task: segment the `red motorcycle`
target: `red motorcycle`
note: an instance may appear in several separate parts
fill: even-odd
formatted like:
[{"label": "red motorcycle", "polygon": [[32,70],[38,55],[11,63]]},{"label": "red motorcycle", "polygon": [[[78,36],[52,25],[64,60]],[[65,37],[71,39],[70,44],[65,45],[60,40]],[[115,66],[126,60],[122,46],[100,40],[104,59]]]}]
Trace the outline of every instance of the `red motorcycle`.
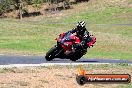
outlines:
[{"label": "red motorcycle", "polygon": [[78,37],[70,33],[62,33],[62,35],[61,33],[57,39],[56,37],[57,42],[58,43],[54,46],[47,52],[45,57],[47,61],[50,61],[54,59],[55,58],[62,58],[62,59],[64,58],[69,59],[73,61],[75,61],[79,59],[84,55],[86,54],[87,50],[88,47],[89,49],[91,45],[93,48],[93,44],[96,42],[96,38],[92,35],[90,35],[90,39],[87,43],[87,48],[85,48],[78,50],[74,52],[73,53],[73,49],[72,45],[76,45],[76,44],[80,43],[80,41]]}]

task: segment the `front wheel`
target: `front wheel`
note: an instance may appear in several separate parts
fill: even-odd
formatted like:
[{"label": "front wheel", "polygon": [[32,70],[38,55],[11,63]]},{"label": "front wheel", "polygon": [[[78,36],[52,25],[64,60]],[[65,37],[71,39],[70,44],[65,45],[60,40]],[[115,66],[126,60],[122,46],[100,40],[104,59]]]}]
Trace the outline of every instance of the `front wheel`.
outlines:
[{"label": "front wheel", "polygon": [[46,54],[45,59],[48,61],[50,61],[54,59],[57,53],[57,48],[59,47],[55,46],[51,48]]}]

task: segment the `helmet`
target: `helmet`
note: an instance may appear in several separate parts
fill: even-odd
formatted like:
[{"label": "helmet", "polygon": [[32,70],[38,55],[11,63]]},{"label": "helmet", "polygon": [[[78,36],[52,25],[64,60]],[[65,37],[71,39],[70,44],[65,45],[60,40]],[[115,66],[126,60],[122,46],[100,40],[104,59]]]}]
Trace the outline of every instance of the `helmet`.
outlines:
[{"label": "helmet", "polygon": [[85,28],[86,23],[83,21],[81,21],[77,23],[77,28]]}]

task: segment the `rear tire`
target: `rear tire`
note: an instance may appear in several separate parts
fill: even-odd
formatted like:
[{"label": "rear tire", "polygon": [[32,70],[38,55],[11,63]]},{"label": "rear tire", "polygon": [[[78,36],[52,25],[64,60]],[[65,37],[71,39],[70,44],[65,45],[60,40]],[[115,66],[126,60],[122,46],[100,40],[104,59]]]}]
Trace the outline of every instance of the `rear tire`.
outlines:
[{"label": "rear tire", "polygon": [[72,55],[70,59],[71,61],[75,61],[79,59],[83,56],[83,54],[77,53],[76,53]]},{"label": "rear tire", "polygon": [[75,61],[79,59],[84,55],[86,54],[87,50],[87,49],[82,50],[84,51],[76,51],[70,58],[70,60]]},{"label": "rear tire", "polygon": [[51,48],[46,54],[45,59],[48,61],[50,61],[54,59],[57,51],[57,48],[59,47],[55,46]]}]

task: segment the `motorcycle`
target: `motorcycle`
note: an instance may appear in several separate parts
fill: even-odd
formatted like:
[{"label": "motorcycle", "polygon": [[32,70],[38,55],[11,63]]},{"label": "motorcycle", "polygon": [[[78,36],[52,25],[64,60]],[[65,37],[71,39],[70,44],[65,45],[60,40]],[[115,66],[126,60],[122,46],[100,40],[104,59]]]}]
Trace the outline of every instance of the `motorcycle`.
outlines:
[{"label": "motorcycle", "polygon": [[72,61],[75,61],[79,59],[84,55],[86,54],[87,50],[88,47],[89,49],[92,45],[93,48],[93,44],[96,42],[96,38],[92,35],[90,35],[90,39],[87,43],[87,48],[80,49],[76,51],[73,51],[73,45],[79,44],[80,42],[79,38],[76,36],[70,33],[62,33],[62,35],[61,33],[57,39],[56,37],[57,44],[54,46],[47,52],[45,57],[47,61],[50,61],[54,59],[54,58],[69,59]]}]

